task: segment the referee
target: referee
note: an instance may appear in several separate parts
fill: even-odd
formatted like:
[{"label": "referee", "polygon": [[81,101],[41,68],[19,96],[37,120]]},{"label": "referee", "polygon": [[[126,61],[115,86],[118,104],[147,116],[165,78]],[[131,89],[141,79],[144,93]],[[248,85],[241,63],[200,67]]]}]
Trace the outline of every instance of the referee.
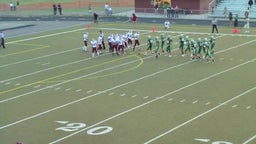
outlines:
[{"label": "referee", "polygon": [[212,23],[212,33],[214,33],[214,28],[218,34],[217,22],[216,18],[213,18],[211,25]]},{"label": "referee", "polygon": [[0,47],[3,46],[1,47],[5,48],[5,43],[4,39],[5,37],[3,32],[1,30],[0,35]]}]

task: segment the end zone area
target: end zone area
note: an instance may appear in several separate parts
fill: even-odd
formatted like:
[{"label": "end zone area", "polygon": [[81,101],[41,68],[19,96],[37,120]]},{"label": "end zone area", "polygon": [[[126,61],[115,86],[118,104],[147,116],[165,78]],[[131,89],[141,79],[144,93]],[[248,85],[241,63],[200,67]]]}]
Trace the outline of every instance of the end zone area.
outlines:
[{"label": "end zone area", "polygon": [[[193,39],[211,37],[210,26],[173,25],[166,31],[162,25],[155,24],[156,32],[152,32],[151,25],[144,23],[139,24],[135,27],[126,23],[101,23],[97,25],[92,25],[88,30],[84,25],[26,35],[21,37],[13,37],[6,40],[7,49],[0,49],[0,57],[1,61],[0,70],[0,143],[9,144],[19,141],[23,143],[66,144],[74,143],[79,144],[90,143],[99,144],[103,143],[114,144],[182,144],[186,143],[195,144],[256,144],[255,112],[256,108],[256,79],[254,78],[256,62],[255,52],[256,34],[254,30],[249,34],[232,34],[232,29],[228,27],[220,27],[220,34],[213,34],[216,38],[216,43],[213,63],[200,60],[191,61],[189,54],[182,58],[178,48],[180,34],[186,35]],[[82,51],[83,43],[83,32],[89,32],[89,40],[99,37],[99,29],[104,32],[106,39],[109,34],[123,34],[131,30],[140,34],[140,53],[128,49],[125,55],[113,56],[108,51],[108,45],[101,56],[91,58],[91,53]],[[147,38],[149,34],[153,37],[159,36],[163,33],[173,37],[173,56],[169,57],[162,53],[157,60],[153,55],[144,55],[147,45]]]}]

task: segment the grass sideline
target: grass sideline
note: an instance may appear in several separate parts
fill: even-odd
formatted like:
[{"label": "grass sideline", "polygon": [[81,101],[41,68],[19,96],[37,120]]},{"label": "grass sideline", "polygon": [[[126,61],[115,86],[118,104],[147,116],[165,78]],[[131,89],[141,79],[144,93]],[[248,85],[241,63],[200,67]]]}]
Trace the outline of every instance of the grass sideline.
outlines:
[{"label": "grass sideline", "polygon": [[[200,36],[210,38],[209,27],[201,26],[172,25],[171,30],[164,30],[163,25],[155,25],[156,32],[152,33],[150,25],[143,23],[137,25],[134,30],[132,24],[122,23],[100,23],[99,27],[94,25],[88,30],[81,26],[17,37],[7,39],[7,49],[0,49],[1,68],[0,82],[0,112],[4,117],[0,117],[0,143],[15,143],[19,140],[25,143],[74,143],[78,144],[87,143],[136,144],[142,143],[167,144],[171,143],[180,144],[189,143],[234,144],[238,143],[249,144],[255,143],[255,137],[256,133],[254,124],[256,120],[255,113],[256,80],[251,78],[255,75],[255,32],[253,31],[249,34],[232,34],[231,28],[225,27],[220,28],[221,33],[215,34],[216,42],[215,63],[206,63],[206,61],[190,61],[189,56],[181,57],[178,48],[178,37],[182,33],[196,40]],[[86,53],[82,52],[82,35],[85,31],[89,31],[89,40],[98,36],[99,30],[103,30],[106,36],[113,33],[125,33],[131,29],[140,33],[142,53],[139,55],[128,50],[128,55],[113,56],[106,51],[101,57],[91,58],[90,52]],[[147,36],[160,36],[161,32],[173,36],[174,49],[172,58],[162,55],[157,60],[152,56],[144,56]]]}]

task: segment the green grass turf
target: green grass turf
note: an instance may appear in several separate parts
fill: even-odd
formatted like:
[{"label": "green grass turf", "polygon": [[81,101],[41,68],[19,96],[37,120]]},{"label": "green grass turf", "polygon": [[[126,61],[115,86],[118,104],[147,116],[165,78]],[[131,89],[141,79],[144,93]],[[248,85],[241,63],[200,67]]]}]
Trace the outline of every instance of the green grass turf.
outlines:
[{"label": "green grass turf", "polygon": [[[92,25],[91,29],[86,30],[84,25],[60,30],[48,31],[35,34],[6,39],[7,49],[0,49],[1,66],[0,82],[0,143],[7,144],[21,141],[25,144],[35,143],[92,144],[140,144],[144,143],[163,144],[201,144],[200,139],[212,144],[232,144],[243,143],[249,140],[248,144],[252,144],[256,142],[255,136],[256,132],[255,125],[256,118],[255,113],[256,80],[254,78],[255,70],[255,31],[251,30],[250,34],[246,35],[240,30],[241,35],[233,35],[230,27],[220,27],[221,34],[216,35],[215,63],[208,63],[204,61],[191,61],[188,55],[182,58],[178,49],[178,38],[181,33],[194,39],[210,37],[210,27],[204,26],[172,25],[171,30],[165,31],[161,25],[155,25],[157,32],[151,33],[151,24],[139,23],[134,30],[131,24],[123,23],[100,23],[99,26]],[[91,58],[90,52],[85,53],[80,50],[83,45],[82,35],[85,31],[89,32],[89,40],[97,38],[99,29],[103,29],[106,39],[109,34],[125,33],[130,29],[140,32],[141,48],[141,54],[133,53],[129,49],[127,55],[113,56],[106,51],[101,57]],[[156,60],[152,55],[144,57],[147,35],[158,36],[163,32],[173,37],[173,58],[162,55]]]}]

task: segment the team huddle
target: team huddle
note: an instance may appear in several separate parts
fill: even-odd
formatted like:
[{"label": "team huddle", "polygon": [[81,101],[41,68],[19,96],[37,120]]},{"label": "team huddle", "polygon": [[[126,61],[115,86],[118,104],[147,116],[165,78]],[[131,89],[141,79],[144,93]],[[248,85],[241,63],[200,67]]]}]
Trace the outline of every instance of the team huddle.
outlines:
[{"label": "team huddle", "polygon": [[[211,36],[209,39],[205,38],[204,39],[198,38],[197,41],[181,34],[179,38],[179,48],[181,52],[181,56],[183,57],[187,54],[191,55],[190,56],[191,60],[201,59],[205,59],[208,61],[214,62],[215,61],[213,56],[214,52],[215,42],[215,37]],[[108,51],[114,55],[126,54],[127,48],[132,48],[132,52],[138,51],[139,55],[141,51],[140,47],[139,34],[138,32],[133,33],[130,29],[128,33],[122,34],[110,34],[107,39],[108,43],[109,49]],[[152,38],[149,34],[147,41],[147,47],[146,51],[143,55],[149,55],[154,54],[156,59],[162,54],[172,57],[173,43],[172,37],[170,35],[166,36],[163,32],[159,37]],[[106,49],[104,41],[104,34],[100,29],[98,38],[96,41],[93,37],[90,43],[91,43],[92,51],[92,57],[98,56],[102,54],[102,51]],[[84,45],[83,50],[88,52],[87,43],[89,34],[86,32],[83,37],[84,37]]]},{"label": "team huddle", "polygon": [[[127,47],[128,48],[134,47],[133,48],[133,52],[137,50],[135,49],[140,46],[139,38],[139,34],[140,33],[136,32],[133,34],[131,30],[128,33],[124,34],[110,34],[107,39],[108,40],[109,52],[112,53],[113,57],[115,55],[126,54]],[[98,38],[96,41],[93,37],[91,41],[92,51],[92,57],[101,55],[102,54],[102,50],[104,50],[106,49],[104,41],[104,34],[100,29],[100,33]],[[83,49],[84,51],[88,51],[88,44],[87,46],[88,36],[89,35],[86,31],[83,36],[84,40],[84,45]],[[133,38],[134,40],[134,46],[133,43]]]}]

